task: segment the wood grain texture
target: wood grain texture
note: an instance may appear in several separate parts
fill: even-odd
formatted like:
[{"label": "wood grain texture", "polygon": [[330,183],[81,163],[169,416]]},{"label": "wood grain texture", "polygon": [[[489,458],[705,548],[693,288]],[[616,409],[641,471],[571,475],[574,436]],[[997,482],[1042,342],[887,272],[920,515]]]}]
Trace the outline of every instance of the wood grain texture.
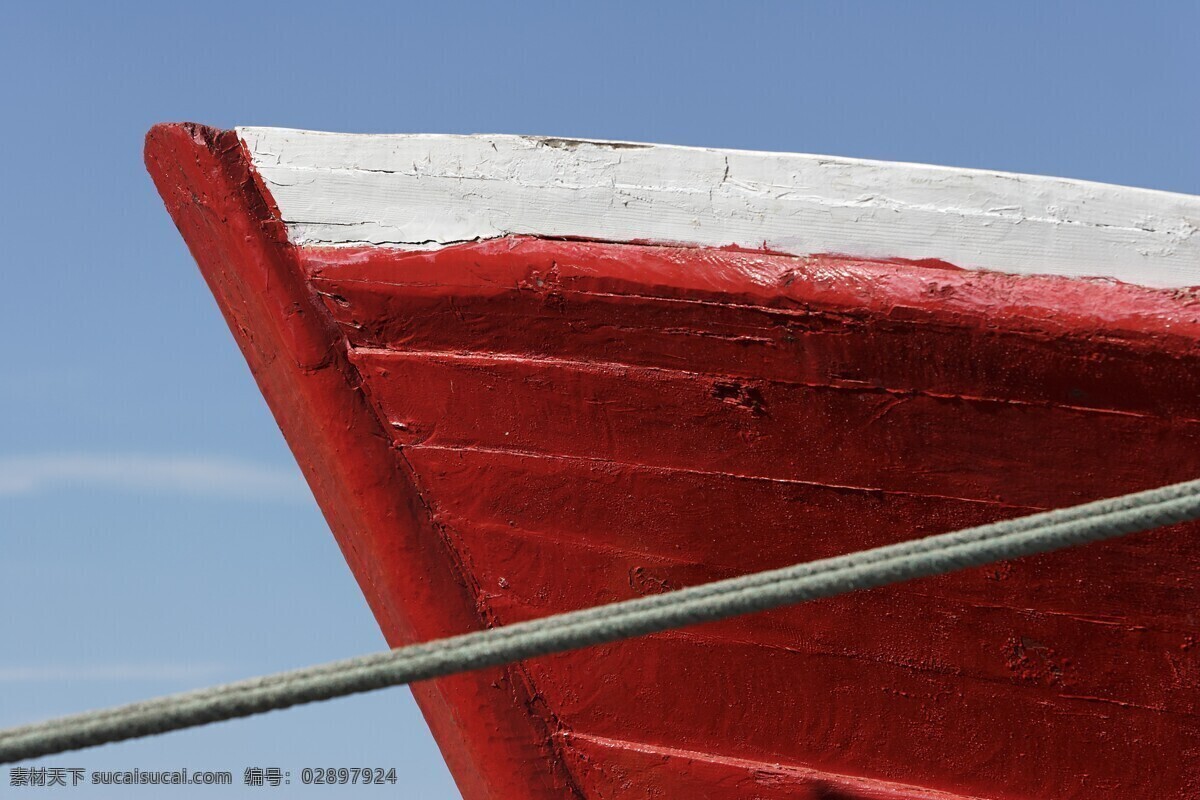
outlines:
[{"label": "wood grain texture", "polygon": [[[305,248],[305,270],[346,339],[366,393],[414,469],[419,490],[474,576],[493,618],[512,622],[864,548],[1191,477],[1200,471],[1196,297],[1099,281],[1018,277],[888,262],[518,239],[407,253],[387,249]],[[589,796],[672,796],[703,773],[711,797],[759,796],[744,764],[782,764],[773,786],[797,796],[859,796],[819,776],[845,776],[962,797],[1191,798],[1200,777],[1190,757],[1200,745],[1200,667],[1196,647],[1195,525],[530,662],[532,683],[569,738],[638,743],[589,753],[594,763],[568,760]],[[702,768],[671,753],[701,754]]]},{"label": "wood grain texture", "polygon": [[1200,285],[1200,197],[1047,177],[832,157],[519,136],[353,135],[266,128],[242,128],[238,131],[279,207],[293,241],[300,244],[365,244],[428,247],[519,234],[626,242],[654,242],[768,250],[795,255],[833,253],[864,257],[938,259],[961,267],[1033,274],[1109,277],[1154,287]]},{"label": "wood grain texture", "polygon": [[568,763],[576,774],[595,788],[597,800],[653,800],[660,798],[746,797],[756,800],[977,800],[963,796],[812,770],[775,763],[723,758],[706,753],[650,746],[643,743],[572,734],[566,736]]},{"label": "wood grain texture", "polygon": [[[653,174],[655,187],[677,192],[707,175],[707,151],[668,152],[546,140],[507,143],[531,159],[468,151],[493,139],[466,139],[457,162],[444,151],[407,163],[426,142],[407,136],[337,152],[342,166],[330,170],[328,143],[298,137],[279,153],[245,133],[264,184],[233,134],[177,125],[152,131],[147,161],[390,641],[407,642],[632,597],[1194,477],[1200,469],[1200,304],[1192,290],[1162,291],[1105,280],[1009,275],[906,262],[905,238],[873,259],[510,237],[426,250],[347,246],[372,218],[342,204],[350,229],[336,247],[310,246],[308,222],[270,204],[326,174],[380,175],[324,199],[363,198],[392,215],[421,196],[388,188],[397,174],[436,186],[509,191],[551,180],[536,170],[571,167],[579,180]],[[1186,525],[1059,553],[546,658],[415,688],[465,797],[821,798],[825,800],[1191,799],[1200,795],[1199,525]],[[1142,195],[1094,191],[1074,210],[1105,226]],[[999,192],[1015,179],[1031,204],[1062,187],[993,175],[980,185]],[[770,182],[760,154],[729,160],[729,178]],[[934,173],[922,173],[894,199],[917,207]],[[845,179],[884,180],[881,166],[834,164]],[[976,196],[991,227],[1011,212]],[[1127,268],[1176,269],[1146,252]],[[454,198],[438,212],[450,226],[465,221]],[[502,182],[480,174],[486,163],[510,165]],[[862,222],[871,229],[882,208],[865,202]],[[1014,272],[1046,271],[1034,260]],[[596,216],[586,201],[570,213]]]},{"label": "wood grain texture", "polygon": [[[202,126],[158,125],[147,134],[145,155],[148,170],[209,285],[235,337],[390,645],[399,646],[485,627],[471,583],[413,487],[411,471],[385,436],[381,422],[364,398],[340,336],[302,276],[298,260],[235,135]],[[525,674],[517,668],[487,670],[416,685],[412,689],[465,798],[558,798],[579,796],[558,755],[545,717],[532,702]]]}]

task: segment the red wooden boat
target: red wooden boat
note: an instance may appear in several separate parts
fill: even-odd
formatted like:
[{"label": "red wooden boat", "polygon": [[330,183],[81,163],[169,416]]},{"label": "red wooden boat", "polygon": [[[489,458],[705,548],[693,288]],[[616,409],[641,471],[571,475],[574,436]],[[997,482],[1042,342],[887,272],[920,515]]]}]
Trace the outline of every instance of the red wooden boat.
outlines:
[{"label": "red wooden boat", "polygon": [[[401,645],[874,546],[1200,476],[1200,294],[1200,198],[1051,178],[819,157],[507,136],[367,136],[165,124],[147,136],[148,168],[201,268],[390,643]],[[1194,526],[1177,526],[1121,540],[421,684],[413,689],[465,798],[1188,799],[1200,798],[1200,555]]]}]

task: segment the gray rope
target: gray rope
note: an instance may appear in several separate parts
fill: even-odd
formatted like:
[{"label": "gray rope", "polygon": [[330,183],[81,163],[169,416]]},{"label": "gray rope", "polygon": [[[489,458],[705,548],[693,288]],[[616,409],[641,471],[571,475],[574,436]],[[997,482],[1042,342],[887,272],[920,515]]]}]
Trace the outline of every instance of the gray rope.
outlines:
[{"label": "gray rope", "polygon": [[254,715],[296,705],[420,681],[698,624],[1050,551],[1200,518],[1200,480],[1143,492],[688,588],[358,657],[0,731],[0,764]]}]

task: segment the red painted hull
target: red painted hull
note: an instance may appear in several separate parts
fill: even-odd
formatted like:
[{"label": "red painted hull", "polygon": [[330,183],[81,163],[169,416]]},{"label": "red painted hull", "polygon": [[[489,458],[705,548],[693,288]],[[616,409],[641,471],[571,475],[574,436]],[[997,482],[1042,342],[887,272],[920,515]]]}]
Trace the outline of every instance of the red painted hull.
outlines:
[{"label": "red painted hull", "polygon": [[[147,165],[200,265],[390,642],[397,645],[679,587],[1195,477],[1200,471],[1200,321],[1192,295],[1100,281],[1010,276],[896,262],[516,238],[425,251],[292,247],[234,136],[189,126],[163,126],[148,137]],[[1200,797],[1200,667],[1197,526],[1179,526],[1123,540],[423,684],[414,689],[465,797],[1151,798]]]}]

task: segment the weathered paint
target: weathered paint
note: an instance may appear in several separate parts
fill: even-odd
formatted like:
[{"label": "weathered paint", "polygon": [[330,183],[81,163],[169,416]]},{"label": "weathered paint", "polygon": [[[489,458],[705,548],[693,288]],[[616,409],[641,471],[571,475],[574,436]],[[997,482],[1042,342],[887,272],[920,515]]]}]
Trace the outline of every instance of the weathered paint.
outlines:
[{"label": "weathered paint", "polygon": [[[1200,474],[1200,303],[1192,291],[1165,292],[1100,280],[1016,276],[835,256],[805,258],[707,249],[510,238],[415,252],[388,247],[295,247],[231,135],[169,126],[151,132],[147,160],[389,638],[395,644],[664,590],[1178,480]],[[1200,589],[1195,525],[549,658],[419,688],[417,695],[466,797],[796,797],[889,800],[1151,797],[1170,800],[1200,797]]]},{"label": "weathered paint", "polygon": [[625,242],[681,243],[717,247],[731,246],[799,255],[834,253],[883,258],[942,259],[963,267],[1026,273],[1108,277],[1148,286],[1171,287],[1200,285],[1200,197],[1039,176],[830,157],[517,136],[351,135],[267,128],[243,128],[239,130],[296,243],[426,247],[519,234]]},{"label": "weathered paint", "polygon": [[967,800],[961,796],[780,764],[771,764],[720,757],[712,754],[649,746],[577,734],[565,734],[564,738],[568,763],[580,776],[587,776],[592,796],[600,800],[648,800],[652,798],[687,798],[737,797],[758,800],[945,800]]},{"label": "weathered paint", "polygon": [[[472,579],[431,521],[402,454],[391,447],[381,421],[365,401],[342,340],[304,278],[268,195],[262,192],[235,134],[194,125],[157,125],[146,140],[146,165],[209,285],[390,644],[396,646],[484,627]],[[520,668],[484,671],[412,687],[465,798],[572,797],[571,779],[554,753],[549,724]]]}]

